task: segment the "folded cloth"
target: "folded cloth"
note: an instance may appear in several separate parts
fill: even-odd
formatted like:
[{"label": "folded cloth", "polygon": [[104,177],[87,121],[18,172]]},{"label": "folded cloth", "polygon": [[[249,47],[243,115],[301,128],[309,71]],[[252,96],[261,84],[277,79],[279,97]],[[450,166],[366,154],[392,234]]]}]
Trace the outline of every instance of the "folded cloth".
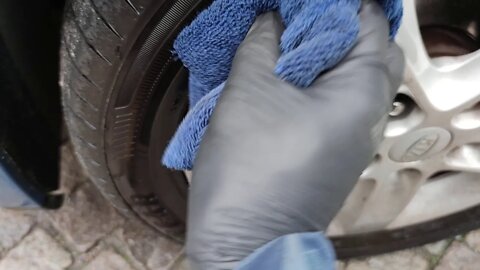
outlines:
[{"label": "folded cloth", "polygon": [[[174,51],[189,71],[189,100],[190,110],[165,151],[162,162],[167,167],[180,170],[192,169],[195,156],[212,113],[228,76],[235,53],[257,16],[267,11],[278,10],[286,28],[282,36],[280,46],[282,54],[274,71],[280,78],[299,87],[307,87],[323,72],[335,66],[355,44],[359,29],[358,14],[362,0],[215,0],[209,8],[199,14],[197,18],[179,34],[174,44]],[[378,0],[390,23],[390,38],[394,37],[400,25],[402,10],[402,0]]]}]

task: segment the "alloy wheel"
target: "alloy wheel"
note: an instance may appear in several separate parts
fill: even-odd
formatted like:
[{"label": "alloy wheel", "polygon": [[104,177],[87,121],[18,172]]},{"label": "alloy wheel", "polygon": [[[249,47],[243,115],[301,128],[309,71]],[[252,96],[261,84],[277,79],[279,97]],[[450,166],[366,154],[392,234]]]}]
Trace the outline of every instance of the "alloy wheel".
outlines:
[{"label": "alloy wheel", "polygon": [[338,236],[396,229],[442,218],[458,212],[480,205],[480,56],[475,39],[477,25],[473,19],[469,24],[465,22],[454,26],[437,23],[422,27],[422,15],[432,16],[422,4],[441,1],[419,1],[404,0],[404,21],[396,41],[403,49],[406,59],[406,69],[404,82],[395,101],[385,133],[385,137],[374,160],[361,176],[359,181],[329,229],[329,235]]}]

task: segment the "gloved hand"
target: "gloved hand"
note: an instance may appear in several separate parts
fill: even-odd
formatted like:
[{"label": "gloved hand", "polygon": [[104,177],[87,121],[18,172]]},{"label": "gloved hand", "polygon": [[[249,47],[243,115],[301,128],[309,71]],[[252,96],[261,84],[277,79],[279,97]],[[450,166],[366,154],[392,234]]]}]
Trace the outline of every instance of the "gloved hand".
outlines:
[{"label": "gloved hand", "polygon": [[300,89],[279,79],[273,72],[280,53],[278,46],[283,29],[279,16],[272,12],[259,17],[236,54],[230,75],[204,138],[195,164],[189,198],[186,252],[193,270],[233,269],[239,261],[264,244],[280,236],[297,232],[318,231],[325,230],[354,186],[362,171],[370,162],[381,139],[393,98],[401,82],[403,71],[403,58],[397,46],[388,41],[388,23],[383,12],[377,3],[369,1],[361,7],[359,42],[340,64],[317,79],[310,88]]},{"label": "gloved hand", "polygon": [[[192,169],[199,145],[218,97],[223,87],[217,87],[226,80],[229,74],[235,52],[258,15],[267,11],[278,10],[286,27],[280,41],[281,56],[278,60],[274,71],[279,77],[297,86],[308,87],[319,74],[335,66],[350,50],[356,43],[359,28],[358,11],[362,0],[215,0],[210,7],[198,15],[191,25],[185,28],[176,39],[174,46],[176,52],[183,63],[189,70],[189,86],[190,112],[181,124],[165,152],[162,162],[166,167],[180,170]],[[390,24],[390,37],[394,36],[399,27],[402,14],[402,0],[379,0]]]}]

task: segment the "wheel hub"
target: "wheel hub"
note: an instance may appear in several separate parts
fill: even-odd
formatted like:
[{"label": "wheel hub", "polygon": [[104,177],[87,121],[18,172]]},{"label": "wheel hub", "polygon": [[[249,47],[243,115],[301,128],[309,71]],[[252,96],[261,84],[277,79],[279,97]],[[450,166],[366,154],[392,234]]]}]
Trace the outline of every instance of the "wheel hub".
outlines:
[{"label": "wheel hub", "polygon": [[393,161],[400,162],[411,162],[423,160],[441,153],[449,144],[452,138],[450,132],[445,129],[436,127],[429,128],[425,128],[409,133],[393,145],[390,150],[388,155]]}]

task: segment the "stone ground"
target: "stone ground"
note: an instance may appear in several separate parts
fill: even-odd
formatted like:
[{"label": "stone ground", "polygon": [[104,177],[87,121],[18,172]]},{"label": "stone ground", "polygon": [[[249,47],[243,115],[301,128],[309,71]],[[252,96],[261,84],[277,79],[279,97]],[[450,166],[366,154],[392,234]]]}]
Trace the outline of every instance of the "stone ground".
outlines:
[{"label": "stone ground", "polygon": [[[109,206],[81,172],[68,144],[62,148],[62,167],[63,192],[68,195],[62,208],[54,211],[36,210],[0,210],[0,270],[58,270],[62,269],[109,270],[146,270],[150,269],[187,270],[181,243],[159,236],[149,228],[137,222],[124,219]],[[338,268],[344,270],[405,270],[473,270],[480,269],[480,230],[454,238],[417,248],[368,258],[352,260],[338,263]]]}]

